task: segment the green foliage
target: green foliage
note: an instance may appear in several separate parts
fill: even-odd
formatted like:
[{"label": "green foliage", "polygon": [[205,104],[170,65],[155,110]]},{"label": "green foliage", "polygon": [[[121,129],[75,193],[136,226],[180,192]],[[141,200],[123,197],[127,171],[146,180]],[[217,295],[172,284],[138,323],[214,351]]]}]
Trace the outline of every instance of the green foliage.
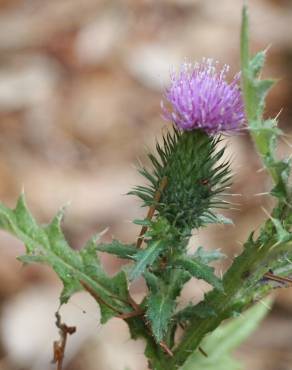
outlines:
[{"label": "green foliage", "polygon": [[181,268],[185,271],[189,272],[195,278],[204,280],[219,290],[223,290],[223,286],[221,280],[217,277],[214,274],[214,268],[210,267],[203,263],[198,259],[196,258],[192,258],[192,259],[186,256],[185,257],[181,257],[175,260],[173,264],[173,267],[177,268]]},{"label": "green foliage", "polygon": [[208,251],[204,250],[204,248],[200,246],[201,247],[198,247],[196,251],[193,255],[193,257],[200,261],[200,262],[204,264],[208,264],[211,262],[219,260],[224,258],[225,256],[224,254],[219,251],[221,250],[212,250]]},{"label": "green foliage", "polygon": [[195,317],[201,319],[205,319],[213,317],[217,316],[216,315],[216,310],[209,306],[207,302],[205,300],[200,302],[200,303],[195,305],[191,304],[191,303],[177,313],[174,318],[176,321],[184,324]]},{"label": "green foliage", "polygon": [[163,275],[164,280],[160,279],[153,274],[149,273],[145,274],[145,278],[149,289],[149,294],[147,298],[147,307],[146,316],[151,326],[155,338],[158,343],[164,339],[168,330],[172,325],[171,321],[176,305],[176,299],[180,293],[183,286],[190,278],[189,274],[182,270],[172,270]]},{"label": "green foliage", "polygon": [[[66,303],[71,296],[76,292],[83,289],[82,283],[86,284],[101,299],[99,302],[102,315],[102,321],[104,322],[111,317],[116,315],[116,311],[121,312],[128,312],[132,309],[125,303],[128,293],[127,280],[124,272],[119,272],[116,276],[112,277],[107,276],[99,262],[96,252],[96,238],[91,239],[80,252],[74,251],[68,244],[61,230],[60,226],[63,216],[63,210],[59,212],[49,225],[45,226],[39,226],[28,210],[25,203],[23,195],[21,196],[15,209],[11,210],[3,205],[0,205],[0,222],[1,228],[8,231],[24,242],[27,254],[19,258],[22,262],[27,263],[38,262],[50,265],[55,271],[64,284],[64,288],[60,298],[61,304]],[[113,309],[103,304],[102,301],[106,301]]]},{"label": "green foliage", "polygon": [[181,370],[233,370],[242,369],[241,365],[231,357],[231,351],[237,347],[256,329],[258,325],[268,312],[268,307],[271,301],[265,300],[267,301],[256,305],[237,318],[232,320],[226,324],[221,326],[203,340],[201,346],[208,355],[208,357],[204,357],[201,352],[197,351],[191,355]]},{"label": "green foliage", "polygon": [[148,266],[154,263],[154,262],[165,247],[165,243],[163,241],[159,240],[160,241],[150,241],[146,249],[140,250],[134,257],[134,258],[136,262],[131,272],[129,277],[131,281],[132,280],[138,277],[145,271]]},{"label": "green foliage", "polygon": [[[230,174],[228,162],[219,163],[224,153],[224,149],[217,150],[218,143],[221,138],[211,138],[203,132],[197,130],[190,132],[181,132],[173,127],[173,133],[168,132],[163,138],[163,145],[157,144],[156,149],[157,155],[149,154],[149,158],[153,167],[153,171],[143,168],[139,172],[149,181],[149,186],[138,186],[131,193],[142,199],[145,205],[150,206],[154,205],[160,216],[166,219],[179,230],[190,230],[201,226],[207,223],[217,221],[221,223],[223,219],[218,217],[212,212],[212,208],[225,207],[225,203],[219,200],[217,195],[225,189],[230,183]],[[163,191],[159,201],[155,201],[155,196],[164,177],[167,178],[167,185]]]},{"label": "green foliage", "polygon": [[[277,159],[277,143],[281,132],[277,126],[277,119],[264,119],[265,98],[274,81],[260,79],[266,56],[265,50],[252,57],[249,49],[247,8],[243,8],[241,40],[242,86],[249,131],[265,167],[270,174],[274,183],[270,193],[275,199],[275,207],[256,235],[252,233],[244,245],[243,251],[236,257],[222,279],[218,278],[209,264],[225,256],[217,250],[208,251],[200,247],[192,254],[187,254],[187,248],[193,229],[215,223],[229,225],[232,221],[214,211],[215,208],[224,208],[229,204],[219,197],[230,183],[229,162],[223,160],[224,148],[219,149],[220,137],[211,137],[199,130],[182,132],[174,128],[162,138],[162,144],[157,144],[155,154],[148,154],[152,168],[141,168],[140,173],[148,180],[148,185],[136,187],[131,193],[136,195],[150,208],[147,218],[133,222],[143,227],[140,236],[141,243],[124,244],[118,241],[97,244],[98,237],[93,238],[79,251],[72,250],[60,229],[64,211],[59,212],[48,226],[40,226],[29,212],[22,195],[13,211],[0,203],[0,227],[22,240],[26,247],[26,254],[18,258],[25,263],[45,263],[53,268],[65,286],[60,299],[64,304],[76,292],[83,289],[90,293],[100,306],[103,323],[115,316],[127,321],[132,339],[143,338],[146,343],[146,354],[151,370],[194,370],[198,369],[221,370],[236,370],[239,365],[230,357],[230,351],[252,331],[265,313],[265,306],[258,305],[245,314],[245,310],[275,288],[275,281],[270,280],[270,275],[277,274],[277,285],[286,286],[281,277],[292,274],[291,217],[292,191],[289,181],[291,162],[289,158]],[[213,287],[198,304],[190,303],[179,310],[178,299],[185,285],[192,277],[206,281]],[[130,261],[112,278],[106,274],[99,261],[97,252],[105,252]],[[139,276],[145,279],[149,291],[139,305],[129,295],[129,284]],[[183,328],[183,335],[174,343],[178,327]],[[208,354],[207,358],[197,351],[200,344]],[[225,319],[232,319],[226,326],[220,326]],[[235,319],[239,314],[244,316]]]},{"label": "green foliage", "polygon": [[125,259],[133,259],[137,252],[137,248],[132,244],[124,244],[117,240],[113,240],[111,243],[107,244],[103,243],[99,243],[96,247],[97,251],[104,252],[115,255],[120,258]]},{"label": "green foliage", "polygon": [[174,300],[170,296],[166,290],[166,292],[162,291],[163,292],[158,292],[154,294],[150,294],[147,301],[148,305],[147,313],[147,317],[151,325],[152,331],[153,329],[153,334],[158,343],[163,339],[167,331],[168,326],[176,305]]},{"label": "green foliage", "polygon": [[[252,57],[250,56],[248,34],[248,19],[247,8],[244,6],[243,13],[241,39],[242,84],[249,130],[256,148],[260,155],[264,165],[270,174],[274,182],[274,187],[271,191],[271,195],[275,196],[277,200],[271,216],[262,226],[258,237],[254,238],[253,232],[244,245],[242,253],[234,259],[233,263],[224,275],[223,280],[224,293],[214,290],[207,294],[204,300],[196,307],[190,306],[178,313],[179,319],[185,319],[188,323],[184,335],[175,352],[175,363],[182,366],[188,358],[188,354],[196,349],[207,333],[211,332],[219,326],[223,320],[237,315],[245,310],[250,304],[264,296],[275,287],[274,282],[267,278],[266,273],[275,273],[280,278],[292,272],[291,263],[292,252],[291,243],[291,198],[292,190],[289,184],[289,177],[291,164],[289,159],[277,159],[277,150],[278,138],[281,132],[278,128],[276,119],[267,119],[263,118],[266,96],[273,83],[271,80],[260,80],[260,73],[265,61],[265,52],[261,52]],[[196,310],[208,307],[215,313],[206,318],[196,314]],[[220,358],[228,362],[228,358],[222,353]],[[224,363],[222,367],[227,368],[228,364]],[[213,366],[219,367],[219,362]],[[283,283],[279,286],[287,286]]]},{"label": "green foliage", "polygon": [[249,44],[249,30],[248,11],[244,6],[242,20],[241,43],[242,84],[244,95],[246,111],[250,132],[256,147],[266,167],[270,173],[275,183],[276,187],[285,187],[283,179],[287,174],[287,166],[285,166],[285,161],[280,161],[275,158],[278,136],[282,134],[277,125],[277,119],[269,119],[265,120],[263,117],[265,105],[265,99],[274,82],[273,80],[260,80],[260,72],[264,65],[266,54],[265,50],[258,53],[253,57],[250,57]]}]

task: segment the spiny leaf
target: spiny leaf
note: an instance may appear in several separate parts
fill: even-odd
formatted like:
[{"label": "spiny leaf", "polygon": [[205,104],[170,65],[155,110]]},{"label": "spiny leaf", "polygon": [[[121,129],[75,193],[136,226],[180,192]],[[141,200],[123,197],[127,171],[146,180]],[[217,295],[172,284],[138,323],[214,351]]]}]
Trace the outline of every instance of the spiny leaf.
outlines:
[{"label": "spiny leaf", "polygon": [[223,286],[222,282],[219,278],[214,275],[214,268],[211,267],[203,263],[198,259],[193,259],[186,257],[180,257],[174,262],[174,266],[176,267],[180,267],[191,274],[192,276],[205,281],[212,285],[215,288],[219,290],[223,290]]},{"label": "spiny leaf", "polygon": [[120,258],[127,259],[133,259],[135,255],[138,251],[136,247],[132,244],[124,244],[117,240],[113,240],[112,242],[107,244],[103,243],[97,244],[96,249],[101,252],[107,252],[105,253],[113,254]]},{"label": "spiny leaf", "polygon": [[148,300],[147,318],[149,319],[153,333],[158,344],[163,338],[166,332],[168,326],[170,322],[169,321],[172,315],[175,308],[175,301],[166,294],[162,292],[157,292],[159,293],[149,295]]},{"label": "spiny leaf", "polygon": [[137,225],[144,226],[148,227],[151,226],[151,221],[148,219],[136,219],[132,222]]},{"label": "spiny leaf", "polygon": [[263,121],[250,121],[250,129],[253,134],[256,138],[260,152],[262,156],[268,156],[272,154],[270,153],[275,153],[276,147],[276,139],[282,132],[277,126],[277,121],[274,119],[270,119]]},{"label": "spiny leaf", "polygon": [[284,160],[277,161],[273,160],[270,165],[271,170],[275,173],[275,179],[277,179],[275,187],[271,190],[271,194],[276,197],[280,199],[286,200],[289,196],[289,182],[288,184],[289,177],[291,170],[291,159],[282,159]]},{"label": "spiny leaf", "polygon": [[198,247],[194,254],[189,257],[191,257],[196,259],[200,261],[200,262],[204,264],[208,264],[211,262],[216,261],[220,259],[225,258],[225,255],[218,250],[205,250],[202,246]]},{"label": "spiny leaf", "polygon": [[243,8],[242,20],[241,39],[241,59],[242,75],[243,95],[245,103],[246,113],[248,123],[253,140],[258,151],[276,186],[274,194],[278,197],[286,197],[280,192],[286,191],[286,186],[283,186],[283,181],[275,165],[278,162],[275,158],[277,139],[280,133],[277,127],[277,119],[264,121],[263,116],[265,105],[265,99],[268,92],[273,85],[275,81],[271,80],[260,80],[260,72],[265,60],[265,52],[260,52],[251,60],[249,50],[249,41],[248,37],[249,29],[247,7]]},{"label": "spiny leaf", "polygon": [[265,63],[266,55],[266,51],[264,50],[259,52],[249,61],[249,71],[251,75],[249,76],[253,79],[258,78],[261,71]]},{"label": "spiny leaf", "polygon": [[184,323],[193,318],[196,317],[204,319],[216,316],[216,313],[214,309],[208,305],[205,301],[202,301],[196,305],[190,304],[175,314],[174,319],[175,320]]},{"label": "spiny leaf", "polygon": [[159,278],[154,274],[146,270],[143,275],[146,281],[148,287],[150,291],[154,294],[156,294],[159,290]]},{"label": "spiny leaf", "polygon": [[292,234],[290,233],[286,230],[285,229],[279,219],[271,218],[271,220],[273,223],[275,227],[277,235],[277,244],[286,243],[292,240]]},{"label": "spiny leaf", "polygon": [[225,216],[218,214],[216,214],[209,212],[205,214],[204,214],[201,216],[200,217],[201,222],[206,225],[209,224],[218,224],[233,225],[233,221]]},{"label": "spiny leaf", "polygon": [[[61,230],[61,226],[64,210],[60,211],[48,226],[39,226],[27,208],[25,202],[23,194],[19,199],[15,210],[11,210],[0,203],[0,227],[11,233],[24,242],[26,249],[26,254],[19,259],[26,263],[39,262],[47,264],[53,268],[63,282],[64,288],[60,298],[62,304],[67,302],[71,295],[87,286],[96,296],[100,298],[99,304],[101,309],[103,322],[120,312],[128,312],[132,310],[126,303],[128,291],[125,273],[121,272],[113,277],[108,277],[101,267],[96,251],[96,238],[91,239],[84,248],[78,252],[70,248]],[[101,302],[109,303],[107,305]]]},{"label": "spiny leaf", "polygon": [[158,279],[155,275],[148,272],[144,275],[149,289],[150,291],[147,300],[147,307],[146,316],[149,321],[155,338],[158,343],[163,340],[168,328],[172,325],[171,321],[176,305],[176,299],[179,295],[184,285],[190,278],[189,274],[182,270],[176,269],[164,274],[164,280]]},{"label": "spiny leaf", "polygon": [[141,275],[142,275],[146,268],[154,262],[165,247],[164,241],[159,240],[157,241],[150,241],[146,249],[140,250],[134,257],[134,258],[136,262],[131,272],[130,271],[129,280],[133,280]]}]

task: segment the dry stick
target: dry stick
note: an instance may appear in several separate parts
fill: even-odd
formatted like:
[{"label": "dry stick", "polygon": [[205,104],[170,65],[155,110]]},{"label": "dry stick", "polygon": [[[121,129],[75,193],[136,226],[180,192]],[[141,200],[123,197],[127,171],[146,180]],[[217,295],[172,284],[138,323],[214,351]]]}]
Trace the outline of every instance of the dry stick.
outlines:
[{"label": "dry stick", "polygon": [[60,336],[60,340],[58,341],[54,341],[53,345],[54,355],[52,363],[57,363],[57,369],[55,370],[62,370],[65,351],[67,339],[68,334],[71,335],[76,332],[76,327],[71,327],[61,322],[61,317],[58,311],[55,313],[56,319],[56,325],[59,330]]},{"label": "dry stick", "polygon": [[264,274],[264,277],[270,280],[272,280],[280,283],[289,284],[291,285],[292,283],[292,279],[272,274],[274,273],[268,272]]},{"label": "dry stick", "polygon": [[[158,189],[155,194],[154,197],[154,203],[149,209],[147,214],[146,219],[150,221],[152,218],[154,214],[156,207],[156,205],[159,201],[161,197],[162,193],[165,188],[167,184],[167,178],[165,175],[162,179]],[[143,226],[137,240],[136,247],[139,248],[141,247],[143,240],[144,235],[148,228],[147,226]]]}]

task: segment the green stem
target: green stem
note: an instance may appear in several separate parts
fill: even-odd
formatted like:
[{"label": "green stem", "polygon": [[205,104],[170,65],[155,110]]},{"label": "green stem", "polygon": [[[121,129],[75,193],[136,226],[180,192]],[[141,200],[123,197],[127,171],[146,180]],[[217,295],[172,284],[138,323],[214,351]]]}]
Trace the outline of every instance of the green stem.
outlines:
[{"label": "green stem", "polygon": [[218,327],[223,320],[232,316],[234,312],[239,312],[246,308],[252,301],[256,292],[254,287],[267,270],[267,266],[261,265],[261,261],[265,258],[273,244],[262,247],[260,244],[249,241],[241,255],[236,258],[231,266],[224,276],[224,292],[213,291],[206,296],[206,303],[210,305],[216,312],[216,316],[203,320],[195,318],[190,323],[181,342],[178,346],[174,353],[174,360],[177,366],[182,366],[190,354],[194,352],[198,347],[201,341],[206,334]]},{"label": "green stem", "polygon": [[[242,86],[243,94],[245,105],[245,110],[248,123],[249,123],[250,133],[251,136],[257,151],[260,156],[275,185],[279,182],[279,177],[278,173],[273,166],[276,162],[276,160],[273,152],[270,150],[268,155],[262,144],[263,139],[257,130],[252,129],[253,123],[262,121],[262,117],[258,117],[258,104],[257,93],[255,88],[252,84],[249,74],[250,53],[249,44],[249,28],[248,9],[244,5],[242,13],[241,40],[241,58],[242,80]],[[269,160],[266,159],[269,157]]]}]

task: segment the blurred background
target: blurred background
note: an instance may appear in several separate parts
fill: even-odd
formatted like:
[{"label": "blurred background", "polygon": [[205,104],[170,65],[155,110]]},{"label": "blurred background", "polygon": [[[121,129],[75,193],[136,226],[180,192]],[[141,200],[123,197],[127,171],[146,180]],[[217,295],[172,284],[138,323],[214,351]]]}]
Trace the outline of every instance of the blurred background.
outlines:
[{"label": "blurred background", "polygon": [[[124,194],[141,180],[135,169],[139,160],[145,161],[145,148],[153,147],[156,139],[168,125],[160,116],[161,93],[168,82],[169,70],[186,60],[200,60],[203,56],[212,57],[230,65],[234,74],[239,68],[239,40],[241,0],[15,0],[0,0],[0,200],[13,207],[20,192],[24,188],[29,206],[40,222],[45,223],[65,204],[69,204],[64,224],[66,236],[74,248],[80,248],[91,234],[109,227],[104,240],[115,237],[128,242],[135,240],[139,230],[130,220],[146,215],[138,200]],[[54,322],[61,286],[51,269],[41,266],[22,267],[15,257],[23,252],[23,245],[1,231],[0,238],[0,370],[47,370],[56,368],[50,362],[52,358],[52,342],[59,337]],[[143,343],[130,341],[126,326],[119,320],[111,320],[104,328],[100,327],[97,307],[91,296],[78,293],[61,311],[67,324],[77,326],[77,333],[69,338],[64,370],[126,370],[145,370],[147,366],[143,356]],[[267,190],[269,185],[249,138],[245,134],[228,139],[234,174],[233,193],[242,194],[231,199],[238,205],[229,213],[237,227],[213,228],[194,236],[194,245],[201,244],[209,248],[221,248],[231,257],[239,251],[250,230],[258,227],[265,216],[261,207],[270,208],[263,196],[255,196]],[[292,0],[254,0],[250,2],[252,45],[254,50],[270,46],[266,74],[280,79],[268,99],[267,115],[275,116],[283,108],[280,117],[281,127],[291,134],[292,96]],[[292,290],[284,289],[277,293],[276,303],[271,313],[258,330],[235,354],[244,362],[245,370],[292,370]],[[185,290],[184,300],[202,297],[205,286],[200,282],[193,281]],[[117,271],[118,261],[101,256],[109,272]],[[143,292],[143,282],[134,285],[134,294],[139,297]],[[279,153],[289,153],[289,145],[283,141]]]}]

